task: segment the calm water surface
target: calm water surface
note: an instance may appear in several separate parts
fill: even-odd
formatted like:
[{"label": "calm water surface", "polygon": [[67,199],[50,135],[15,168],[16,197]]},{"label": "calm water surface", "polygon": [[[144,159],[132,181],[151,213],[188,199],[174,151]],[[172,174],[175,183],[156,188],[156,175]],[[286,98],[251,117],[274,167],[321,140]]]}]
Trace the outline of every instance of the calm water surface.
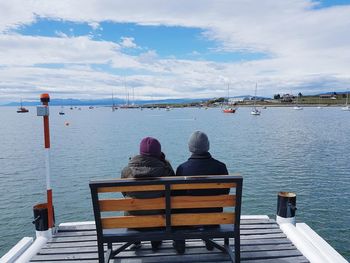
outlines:
[{"label": "calm water surface", "polygon": [[[66,116],[57,115],[60,108],[51,107],[50,117],[52,153],[52,182],[57,222],[93,220],[92,209],[88,184],[89,179],[120,177],[120,171],[127,163],[129,157],[137,153],[140,140],[147,135],[159,138],[163,149],[174,168],[187,159],[189,155],[187,141],[191,133],[196,130],[202,130],[208,134],[211,145],[210,151],[214,157],[226,163],[230,173],[240,173],[244,178],[242,214],[262,214],[273,216],[276,210],[276,196],[278,191],[292,191],[297,193],[297,221],[307,223],[348,259],[350,259],[350,201],[350,149],[349,145],[350,123],[350,112],[344,112],[337,108],[305,108],[301,111],[296,111],[290,108],[269,108],[263,111],[261,116],[250,116],[250,108],[241,108],[234,114],[224,114],[218,109],[174,109],[170,111],[158,110],[120,110],[113,112],[108,108],[73,110],[66,109]],[[35,108],[30,108],[29,114],[17,114],[15,108],[0,106],[0,256],[24,236],[34,236],[34,228],[32,224],[32,205],[46,201],[42,122],[42,118],[36,116]],[[63,124],[69,122],[69,127]]]}]

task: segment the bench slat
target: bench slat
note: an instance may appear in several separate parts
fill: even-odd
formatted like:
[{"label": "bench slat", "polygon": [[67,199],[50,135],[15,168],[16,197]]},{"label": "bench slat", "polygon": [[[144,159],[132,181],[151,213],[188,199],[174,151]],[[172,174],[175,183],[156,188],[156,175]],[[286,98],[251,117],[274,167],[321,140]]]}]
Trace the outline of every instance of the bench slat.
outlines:
[{"label": "bench slat", "polygon": [[118,192],[130,192],[149,191],[160,191],[165,190],[165,186],[163,185],[139,185],[137,186],[124,186],[106,187],[99,187],[97,191],[99,193]]},{"label": "bench slat", "polygon": [[[120,199],[105,199],[99,201],[100,207],[100,212],[113,211],[131,211],[148,210],[165,209],[165,198],[141,199],[125,198]],[[232,207],[236,205],[236,200],[235,195],[218,195],[216,196],[181,196],[171,197],[171,202],[172,208],[176,209],[181,208],[201,208],[224,207]]]},{"label": "bench slat", "polygon": [[[229,224],[234,224],[235,218],[235,213],[187,213],[185,214],[175,214],[171,215],[172,226],[195,226],[206,225]],[[145,216],[125,216],[107,217],[101,219],[103,229],[123,228],[136,228],[159,227],[165,227],[165,219],[164,215],[147,215]]]},{"label": "bench slat", "polygon": [[[126,186],[104,187],[99,187],[97,191],[99,192],[97,193],[118,192],[130,192],[151,191],[161,191],[165,190],[165,186],[163,185],[138,185],[134,186]],[[192,183],[188,184],[172,184],[171,186],[171,190],[179,190],[200,189],[216,189],[235,188],[237,184],[233,183]]]},{"label": "bench slat", "polygon": [[229,224],[234,224],[235,220],[235,213],[232,213],[225,212],[221,213],[198,213],[174,214],[171,216],[172,220],[172,224],[173,226],[177,226],[208,225]]},{"label": "bench slat", "polygon": [[200,189],[218,189],[231,188],[235,188],[237,184],[233,183],[192,183],[190,184],[172,184],[171,186],[171,190],[181,190]]},{"label": "bench slat", "polygon": [[120,216],[101,218],[102,226],[103,229],[122,228],[137,228],[158,227],[164,227],[165,225],[165,216],[163,215],[149,215],[145,216]]}]

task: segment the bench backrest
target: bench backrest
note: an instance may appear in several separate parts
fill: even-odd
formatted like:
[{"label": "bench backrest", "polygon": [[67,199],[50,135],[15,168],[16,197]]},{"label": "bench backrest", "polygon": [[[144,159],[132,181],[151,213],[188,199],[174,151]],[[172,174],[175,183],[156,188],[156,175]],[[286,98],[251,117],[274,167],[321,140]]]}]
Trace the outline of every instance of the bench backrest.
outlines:
[{"label": "bench backrest", "polygon": [[[101,235],[104,229],[123,228],[135,228],[164,227],[168,231],[174,226],[188,226],[229,224],[233,224],[239,228],[241,209],[242,187],[242,176],[225,175],[221,176],[202,176],[182,177],[178,176],[147,179],[121,179],[97,181],[91,181],[90,184],[96,227],[97,230]],[[201,196],[171,196],[172,191],[181,190],[191,190],[194,189],[231,189],[230,194],[223,195]],[[163,192],[163,197],[155,198],[138,199],[130,198],[111,198],[109,195],[124,192],[148,192],[151,191]],[[108,212],[135,211],[140,211],[142,210],[163,210],[165,214],[128,216],[123,215],[113,216],[107,216]],[[225,211],[221,213],[191,213],[191,208],[216,208],[219,207],[228,207],[232,211]],[[175,209],[181,209],[182,213],[172,213]],[[104,199],[103,195],[108,195]]]}]

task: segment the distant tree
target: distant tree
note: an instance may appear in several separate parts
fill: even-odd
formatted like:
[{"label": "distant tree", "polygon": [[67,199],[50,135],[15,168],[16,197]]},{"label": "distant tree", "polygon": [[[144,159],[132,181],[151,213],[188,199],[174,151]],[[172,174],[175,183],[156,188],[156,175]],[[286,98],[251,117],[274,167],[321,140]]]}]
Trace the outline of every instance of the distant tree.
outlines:
[{"label": "distant tree", "polygon": [[222,102],[226,101],[226,99],[222,97],[215,100],[217,102]]},{"label": "distant tree", "polygon": [[346,94],[344,94],[346,93],[342,94],[342,98],[346,98]]},{"label": "distant tree", "polygon": [[280,94],[275,94],[274,97],[275,100],[277,100],[281,98]]},{"label": "distant tree", "polygon": [[301,92],[299,92],[298,95],[298,97],[302,97],[303,96]]},{"label": "distant tree", "polygon": [[333,92],[333,95],[336,96],[338,94],[335,92]]}]

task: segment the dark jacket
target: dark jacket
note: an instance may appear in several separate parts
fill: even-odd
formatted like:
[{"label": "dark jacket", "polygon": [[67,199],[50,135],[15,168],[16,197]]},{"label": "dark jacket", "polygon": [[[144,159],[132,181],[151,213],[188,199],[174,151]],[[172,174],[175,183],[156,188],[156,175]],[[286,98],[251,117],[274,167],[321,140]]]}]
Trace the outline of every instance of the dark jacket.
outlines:
[{"label": "dark jacket", "polygon": [[[154,178],[166,176],[171,176],[175,175],[173,169],[168,161],[163,158],[160,159],[155,157],[142,155],[137,155],[130,159],[128,166],[123,169],[121,173],[121,178],[130,178],[139,179]],[[156,198],[164,196],[164,192],[156,191],[150,192],[126,192],[122,194],[126,197],[137,198],[141,199],[144,198]],[[151,211],[130,211],[130,214],[137,215],[155,214],[159,214],[160,210],[153,210]]]},{"label": "dark jacket", "polygon": [[[213,158],[212,157],[209,152],[202,154],[194,154],[185,162],[178,167],[176,171],[177,176],[216,175],[229,175],[225,164]],[[174,194],[176,195],[185,195],[200,196],[219,195],[228,194],[230,189],[211,189],[209,190],[188,190],[185,192],[180,192]],[[207,208],[205,209],[191,209],[195,212],[222,212],[222,208]]]}]

